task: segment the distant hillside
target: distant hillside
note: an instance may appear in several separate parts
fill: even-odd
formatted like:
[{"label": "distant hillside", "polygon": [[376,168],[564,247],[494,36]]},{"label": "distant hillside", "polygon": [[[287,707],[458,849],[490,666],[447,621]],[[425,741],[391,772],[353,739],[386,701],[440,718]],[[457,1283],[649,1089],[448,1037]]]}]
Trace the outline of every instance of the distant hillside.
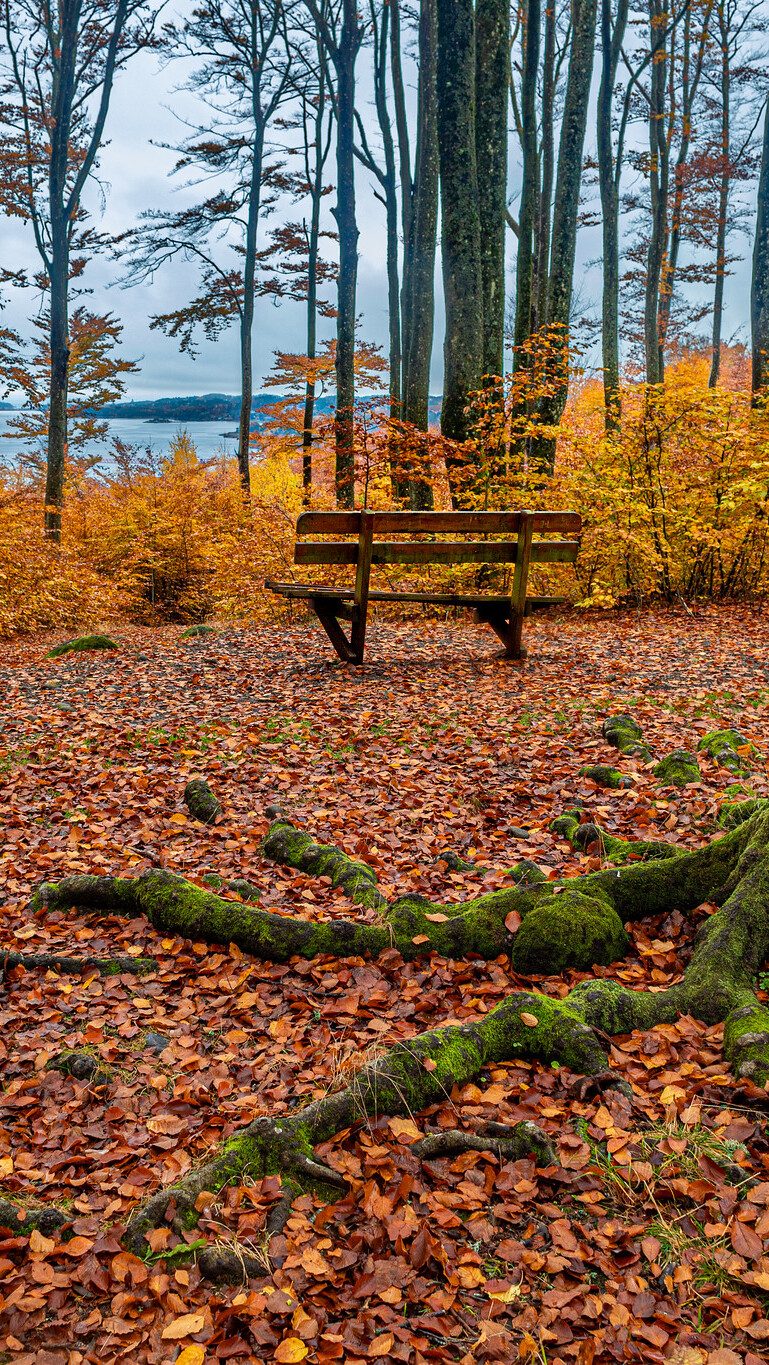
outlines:
[{"label": "distant hillside", "polygon": [[[199,396],[167,397],[154,400],[136,401],[109,404],[100,409],[99,415],[108,418],[141,420],[153,423],[173,422],[177,423],[206,421],[217,422],[238,422],[241,401],[238,395],[216,394],[197,395]],[[269,392],[256,395],[252,402],[252,420],[258,425],[260,417],[283,397]],[[334,395],[327,394],[316,397],[315,408],[318,414],[328,414],[334,411]],[[433,420],[439,416],[441,401],[439,397],[430,397],[430,415]]]},{"label": "distant hillside", "polygon": [[[154,400],[124,402],[108,404],[100,410],[100,415],[110,418],[124,418],[154,422],[178,422],[195,421],[230,422],[239,420],[240,397],[236,395],[218,394],[207,394],[198,396],[166,397]],[[256,418],[280,400],[280,394],[264,393],[255,396],[252,403],[252,417]],[[332,400],[327,396],[316,399],[316,409],[323,412],[332,410]]]}]

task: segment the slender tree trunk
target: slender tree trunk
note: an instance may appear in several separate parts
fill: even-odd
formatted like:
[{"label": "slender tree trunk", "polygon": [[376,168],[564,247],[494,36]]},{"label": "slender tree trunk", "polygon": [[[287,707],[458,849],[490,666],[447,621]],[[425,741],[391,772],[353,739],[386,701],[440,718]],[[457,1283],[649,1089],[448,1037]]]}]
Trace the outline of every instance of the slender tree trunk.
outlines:
[{"label": "slender tree trunk", "polygon": [[476,151],[483,302],[483,374],[501,378],[504,368],[505,254],[507,163],[507,91],[509,28],[509,0],[476,0]]},{"label": "slender tree trunk", "polygon": [[523,67],[521,97],[522,153],[523,161],[516,275],[516,305],[514,370],[525,366],[526,360],[520,349],[529,339],[532,329],[534,298],[533,292],[534,234],[539,177],[536,98],[539,64],[540,0],[525,0]]},{"label": "slender tree trunk", "polygon": [[716,253],[716,273],[713,312],[712,339],[712,360],[708,387],[715,388],[719,380],[724,288],[726,269],[726,253],[727,219],[731,173],[730,158],[731,149],[730,134],[730,102],[731,84],[729,36],[725,23],[724,6],[719,4],[719,21],[721,45],[721,158]]},{"label": "slender tree trunk", "polygon": [[757,207],[756,228],[752,272],[751,299],[752,350],[752,390],[754,398],[769,385],[769,104],[765,118]]},{"label": "slender tree trunk", "polygon": [[[311,182],[311,219],[308,237],[307,349],[308,359],[312,360],[316,357],[317,334],[317,269],[319,249],[320,217],[325,157],[323,145],[323,128],[326,86],[322,63],[319,58],[320,79],[317,104],[314,123],[315,127],[314,142],[315,153],[313,174]],[[304,500],[308,502],[312,489],[312,452],[315,394],[315,377],[309,377],[306,384],[302,444],[302,469]]]},{"label": "slender tree trunk", "polygon": [[[559,148],[553,219],[548,295],[547,324],[559,329],[555,360],[557,384],[540,405],[540,415],[544,423],[554,427],[560,422],[568,394],[569,371],[568,338],[573,281],[583,151],[594,56],[597,0],[574,0],[572,42]],[[553,438],[535,440],[532,450],[532,460],[544,473],[553,474],[556,444]]]},{"label": "slender tree trunk", "polygon": [[[429,417],[429,386],[434,324],[434,284],[439,172],[436,81],[437,13],[436,0],[422,0],[420,13],[417,136],[413,188],[408,220],[408,234],[404,239],[402,315],[403,323],[403,379],[402,392],[404,421],[427,433]],[[433,505],[432,485],[426,477],[417,477],[410,480],[410,501],[413,509],[430,509]],[[422,462],[427,465],[427,444],[425,439]]]},{"label": "slender tree trunk", "polygon": [[80,0],[61,0],[58,13],[60,25],[58,48],[55,52],[51,97],[51,116],[52,126],[48,184],[51,239],[50,268],[50,343],[51,365],[44,526],[46,538],[58,543],[61,537],[61,519],[64,497],[65,465],[67,442],[67,410],[69,353],[68,324],[69,253],[70,220],[67,216],[69,143],[77,61]]},{"label": "slender tree trunk", "polygon": [[402,350],[401,338],[399,248],[399,221],[395,150],[387,98],[388,44],[396,39],[393,31],[391,39],[388,20],[390,11],[386,2],[382,8],[375,67],[375,101],[384,154],[384,176],[381,182],[385,201],[387,228],[387,263],[390,373],[389,379],[390,416],[394,420],[400,419]]},{"label": "slender tree trunk", "polygon": [[[682,70],[680,84],[681,114],[681,137],[673,175],[673,196],[669,242],[661,274],[658,330],[660,342],[662,372],[664,376],[664,361],[681,238],[687,162],[691,144],[693,111],[704,59],[710,20],[710,8],[708,4],[701,19],[702,27],[693,64],[691,56],[691,10],[687,9],[684,19]],[[675,116],[675,107],[679,92],[679,83],[675,69],[671,62],[670,79],[670,117],[671,131]]]},{"label": "slender tree trunk", "polygon": [[547,308],[552,202],[554,171],[554,134],[555,72],[555,7],[551,4],[545,8],[545,39],[543,57],[541,131],[540,139],[541,185],[539,189],[534,242],[534,267],[532,313],[532,328],[534,332],[547,323]]},{"label": "slender tree trunk", "polygon": [[355,0],[343,0],[343,24],[335,59],[337,78],[337,205],[335,211],[339,240],[338,314],[337,318],[335,443],[336,449],[335,485],[337,502],[340,507],[352,508],[354,504],[354,479],[355,321],[358,251],[354,172],[354,134],[355,64],[360,38]]},{"label": "slender tree trunk", "polygon": [[665,22],[664,0],[649,0],[650,44],[656,50],[651,69],[649,118],[651,221],[651,232],[647,256],[647,270],[645,292],[644,333],[646,380],[648,384],[658,384],[664,381],[663,357],[660,343],[659,320],[660,287],[666,246],[669,166],[669,152],[665,124],[665,96],[668,59],[665,41],[659,37]]},{"label": "slender tree trunk", "polygon": [[[440,164],[443,274],[446,314],[446,336],[444,348],[444,392],[441,422],[443,435],[464,442],[472,432],[472,419],[467,410],[470,394],[480,388],[483,366],[483,287],[475,132],[475,24],[472,0],[437,0],[438,61],[437,70],[438,139]],[[455,487],[451,496],[459,496]]]},{"label": "slender tree trunk", "polygon": [[602,65],[597,110],[597,147],[602,218],[603,270],[602,314],[602,346],[605,422],[607,435],[616,430],[621,419],[621,398],[619,384],[619,193],[622,147],[618,140],[616,168],[612,145],[612,101],[620,49],[623,42],[628,12],[628,0],[619,0],[612,33],[611,0],[601,0]]},{"label": "slender tree trunk", "polygon": [[240,481],[245,499],[250,498],[250,465],[249,460],[253,387],[252,339],[254,314],[255,269],[263,150],[263,132],[261,125],[257,123],[254,143],[245,244],[243,307],[240,326],[241,384],[241,397],[238,444],[238,465]]}]

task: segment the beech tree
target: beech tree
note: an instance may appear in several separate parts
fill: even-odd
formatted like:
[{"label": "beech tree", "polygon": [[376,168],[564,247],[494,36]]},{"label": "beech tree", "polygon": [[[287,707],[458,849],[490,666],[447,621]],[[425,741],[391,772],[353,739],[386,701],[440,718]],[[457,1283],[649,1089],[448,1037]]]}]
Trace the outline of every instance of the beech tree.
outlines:
[{"label": "beech tree", "polygon": [[202,291],[192,301],[169,313],[154,316],[151,325],[179,338],[182,351],[194,351],[193,335],[200,326],[210,340],[236,320],[239,328],[241,397],[238,437],[238,468],[245,497],[250,493],[249,452],[253,390],[252,340],[255,299],[259,292],[275,292],[271,282],[259,287],[257,242],[265,188],[282,187],[281,168],[268,161],[267,137],[269,126],[289,94],[292,51],[284,0],[255,0],[246,6],[234,0],[205,0],[181,26],[166,25],[163,36],[164,48],[170,56],[191,58],[196,64],[186,84],[201,95],[213,113],[180,147],[175,171],[192,171],[203,180],[218,179],[225,185],[193,206],[179,211],[149,210],[142,215],[143,223],[121,238],[121,252],[127,259],[127,282],[145,281],[176,258],[198,261]]},{"label": "beech tree", "polygon": [[751,292],[752,366],[752,390],[755,397],[765,390],[769,381],[769,102],[767,102],[765,118],[757,204]]},{"label": "beech tree", "polygon": [[69,302],[72,278],[80,276],[91,254],[106,244],[88,225],[82,194],[97,169],[115,75],[137,51],[155,45],[154,23],[157,10],[152,0],[60,0],[54,7],[43,0],[0,0],[0,123],[4,130],[1,153],[0,204],[6,213],[29,223],[42,270],[33,280],[18,270],[5,269],[2,276],[15,284],[36,284],[48,295],[50,324],[50,375],[44,524],[47,538],[60,541],[67,444],[67,394],[70,352]]}]

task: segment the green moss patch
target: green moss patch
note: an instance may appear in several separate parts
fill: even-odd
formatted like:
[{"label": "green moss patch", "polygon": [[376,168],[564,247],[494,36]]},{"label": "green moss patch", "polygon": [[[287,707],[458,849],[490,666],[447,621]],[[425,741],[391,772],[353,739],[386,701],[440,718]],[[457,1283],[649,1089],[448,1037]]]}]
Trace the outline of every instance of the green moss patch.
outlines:
[{"label": "green moss patch", "polygon": [[57,658],[71,652],[88,652],[100,650],[116,650],[120,647],[110,636],[97,634],[80,637],[63,643],[52,648],[45,657],[52,658]]},{"label": "green moss patch", "polygon": [[745,755],[737,751],[748,749],[751,754],[756,753],[755,747],[739,732],[733,729],[710,732],[702,737],[697,746],[699,752],[706,752],[711,759],[734,774],[743,774],[750,768]]},{"label": "green moss patch", "polygon": [[665,786],[673,785],[682,787],[690,783],[700,781],[701,775],[697,758],[692,752],[681,749],[677,749],[657,763],[653,770],[654,776]]},{"label": "green moss patch", "polygon": [[179,637],[182,641],[207,636],[211,634],[217,633],[214,627],[204,624],[199,624],[188,627]]},{"label": "green moss patch", "polygon": [[608,902],[566,887],[525,918],[515,937],[511,957],[513,968],[523,974],[552,974],[569,967],[587,971],[595,964],[608,965],[623,957],[628,950],[629,940],[620,918]]},{"label": "green moss patch", "polygon": [[588,777],[600,786],[612,789],[626,789],[632,786],[632,780],[616,768],[606,765],[596,764],[598,765],[585,765],[579,769],[579,776]]}]

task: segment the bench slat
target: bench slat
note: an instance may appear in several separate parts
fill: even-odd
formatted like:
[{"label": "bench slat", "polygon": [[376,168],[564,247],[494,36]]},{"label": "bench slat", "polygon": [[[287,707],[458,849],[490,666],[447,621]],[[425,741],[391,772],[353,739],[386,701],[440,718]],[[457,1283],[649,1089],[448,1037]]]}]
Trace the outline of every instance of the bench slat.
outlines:
[{"label": "bench slat", "polygon": [[[398,564],[402,565],[494,563],[515,563],[518,545],[517,541],[474,542],[374,542],[370,562],[375,566]],[[358,561],[358,544],[354,542],[299,542],[295,545],[294,562],[299,565],[355,565]],[[531,549],[531,563],[563,563],[576,561],[580,543],[576,541],[533,542]]]},{"label": "bench slat", "polygon": [[[502,609],[510,609],[510,595],[467,594],[409,592],[390,592],[382,590],[371,590],[368,601],[428,603],[437,605],[477,607],[498,607]],[[341,601],[354,601],[354,590],[325,586],[290,583],[281,583],[267,579],[264,587],[285,597],[299,599],[326,598]],[[526,607],[541,607],[563,604],[569,600],[563,597],[527,596]]]},{"label": "bench slat", "polygon": [[[455,532],[495,534],[516,534],[520,527],[520,511],[470,512],[387,512],[374,512],[374,534],[411,533],[445,534]],[[300,514],[297,523],[297,535],[331,535],[359,534],[360,512],[348,512],[307,512]],[[579,513],[568,511],[541,511],[534,513],[534,533],[577,534],[581,528],[581,517]]]}]

